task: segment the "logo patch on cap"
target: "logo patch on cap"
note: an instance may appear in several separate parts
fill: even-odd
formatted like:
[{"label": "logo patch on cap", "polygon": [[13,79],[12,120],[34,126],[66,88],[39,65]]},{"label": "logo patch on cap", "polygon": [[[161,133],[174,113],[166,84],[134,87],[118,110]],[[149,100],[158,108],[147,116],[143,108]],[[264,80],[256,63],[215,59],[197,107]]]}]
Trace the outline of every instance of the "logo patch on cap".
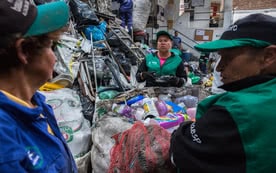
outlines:
[{"label": "logo patch on cap", "polygon": [[24,16],[27,16],[29,9],[30,2],[28,1],[16,0],[14,3],[12,2],[12,0],[8,0],[9,4],[10,3],[13,3],[13,4],[14,5],[10,8],[20,13]]},{"label": "logo patch on cap", "polygon": [[237,31],[238,29],[238,25],[233,25],[229,26],[229,28],[225,31]]}]

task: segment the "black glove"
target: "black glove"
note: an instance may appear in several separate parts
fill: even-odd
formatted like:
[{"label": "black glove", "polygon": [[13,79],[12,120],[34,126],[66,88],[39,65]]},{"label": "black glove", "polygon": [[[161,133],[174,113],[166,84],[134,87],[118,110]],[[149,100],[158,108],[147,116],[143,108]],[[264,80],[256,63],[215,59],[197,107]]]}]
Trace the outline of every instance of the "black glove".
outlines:
[{"label": "black glove", "polygon": [[168,80],[168,81],[171,86],[181,87],[184,83],[184,80],[181,78],[174,76],[172,77]]},{"label": "black glove", "polygon": [[141,78],[144,80],[148,79],[152,79],[153,81],[155,73],[156,72],[149,72],[145,71],[147,72],[141,72]]}]

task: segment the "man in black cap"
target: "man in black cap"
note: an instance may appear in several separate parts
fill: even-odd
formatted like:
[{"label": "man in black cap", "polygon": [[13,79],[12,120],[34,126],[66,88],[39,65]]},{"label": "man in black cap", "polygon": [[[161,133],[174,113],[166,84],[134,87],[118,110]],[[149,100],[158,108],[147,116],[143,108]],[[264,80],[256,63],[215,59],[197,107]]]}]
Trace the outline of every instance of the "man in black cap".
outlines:
[{"label": "man in black cap", "polygon": [[148,54],[140,65],[136,74],[136,78],[138,82],[142,82],[146,81],[146,87],[156,86],[171,87],[182,87],[187,79],[187,75],[184,69],[184,65],[180,56],[175,53],[171,50],[172,46],[172,42],[173,38],[168,32],[164,31],[159,31],[156,36],[157,36],[157,47],[158,51],[156,53]]},{"label": "man in black cap", "polygon": [[223,83],[222,87],[226,92],[212,96],[200,102],[197,108],[196,118],[195,122],[185,122],[172,134],[170,150],[171,159],[180,172],[231,173],[255,173],[274,172],[276,167],[276,140],[274,133],[276,130],[276,109],[275,105],[276,101],[276,18],[268,15],[260,14],[253,14],[237,21],[226,30],[222,35],[220,39],[212,42],[200,44],[195,46],[196,50],[207,52],[212,52],[216,51],[220,54],[221,58],[216,70],[221,73],[221,79]]}]

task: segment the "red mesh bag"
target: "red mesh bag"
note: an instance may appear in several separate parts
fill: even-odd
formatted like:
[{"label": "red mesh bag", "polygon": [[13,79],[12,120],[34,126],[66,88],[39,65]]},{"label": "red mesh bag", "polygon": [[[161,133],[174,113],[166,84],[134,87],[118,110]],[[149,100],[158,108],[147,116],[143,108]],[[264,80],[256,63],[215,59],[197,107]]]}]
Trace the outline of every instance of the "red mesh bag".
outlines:
[{"label": "red mesh bag", "polygon": [[116,142],[111,151],[111,157],[109,169],[109,173],[164,173],[171,173],[176,172],[172,165],[170,161],[169,155],[170,139],[170,134],[164,129],[158,125],[153,125],[145,126],[140,122],[136,122],[131,129],[127,130],[122,133],[117,134],[113,137]]}]

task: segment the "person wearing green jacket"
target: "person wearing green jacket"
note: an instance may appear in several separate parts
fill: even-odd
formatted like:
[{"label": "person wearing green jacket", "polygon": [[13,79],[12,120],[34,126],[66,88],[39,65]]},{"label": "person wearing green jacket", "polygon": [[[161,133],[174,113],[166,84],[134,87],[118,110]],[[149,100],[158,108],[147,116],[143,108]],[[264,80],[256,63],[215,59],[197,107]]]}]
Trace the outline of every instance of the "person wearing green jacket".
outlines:
[{"label": "person wearing green jacket", "polygon": [[188,121],[181,124],[172,134],[171,139],[170,152],[171,160],[178,169],[179,172],[199,173],[197,172],[212,173],[266,173],[274,172],[276,168],[276,139],[274,135],[276,128],[275,104],[276,98],[276,18],[265,14],[252,14],[237,21],[228,28],[222,35],[220,39],[215,41],[201,44],[195,46],[196,50],[207,52],[218,52],[221,57],[220,61],[216,68],[220,74],[223,85],[219,87],[227,91],[225,92],[208,97],[199,103],[197,107],[196,118],[194,122]]},{"label": "person wearing green jacket", "polygon": [[187,75],[184,69],[184,65],[179,55],[172,50],[172,42],[173,38],[168,32],[164,31],[159,31],[157,34],[157,47],[158,51],[156,53],[148,54],[139,66],[136,74],[136,78],[138,82],[142,82],[146,81],[146,87],[156,86],[169,87],[182,87],[187,79]]}]

